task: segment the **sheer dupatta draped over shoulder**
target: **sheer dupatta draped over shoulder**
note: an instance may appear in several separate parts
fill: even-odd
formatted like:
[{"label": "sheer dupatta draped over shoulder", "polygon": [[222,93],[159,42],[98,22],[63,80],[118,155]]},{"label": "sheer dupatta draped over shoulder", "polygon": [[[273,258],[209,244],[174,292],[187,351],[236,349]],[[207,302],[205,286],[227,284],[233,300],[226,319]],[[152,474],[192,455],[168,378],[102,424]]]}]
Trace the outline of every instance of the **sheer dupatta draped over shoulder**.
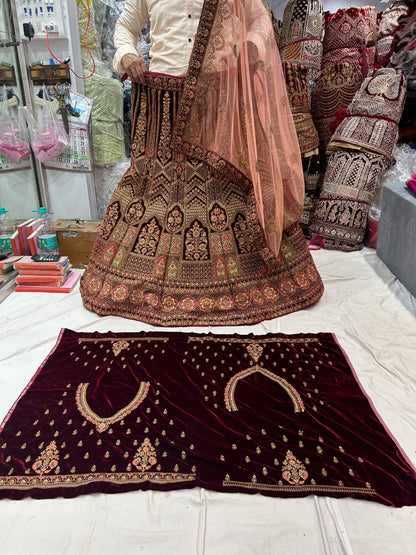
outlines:
[{"label": "sheer dupatta draped over shoulder", "polygon": [[252,183],[256,200],[257,215],[264,230],[267,244],[274,254],[278,255],[283,230],[299,220],[303,206],[304,188],[300,151],[288,100],[284,78],[270,14],[261,0],[205,0],[186,79],[183,95],[171,141],[172,148],[205,161],[217,170]]}]

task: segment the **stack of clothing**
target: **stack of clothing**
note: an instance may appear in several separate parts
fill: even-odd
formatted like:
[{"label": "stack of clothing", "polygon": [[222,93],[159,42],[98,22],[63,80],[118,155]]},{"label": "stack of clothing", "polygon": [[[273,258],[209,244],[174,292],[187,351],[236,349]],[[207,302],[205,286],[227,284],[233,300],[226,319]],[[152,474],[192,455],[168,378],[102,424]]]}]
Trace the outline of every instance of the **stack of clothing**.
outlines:
[{"label": "stack of clothing", "polygon": [[325,152],[332,135],[336,128],[337,116],[337,111],[346,109],[353,99],[355,94],[359,89],[363,80],[363,75],[361,67],[355,63],[346,61],[344,62],[336,62],[323,68],[317,78],[315,85],[312,107],[313,119],[319,134],[320,144],[320,151]]},{"label": "stack of clothing", "polygon": [[391,68],[382,68],[374,73],[372,77],[367,77],[348,108],[347,115],[338,126],[328,146],[329,155],[323,186],[310,230],[321,237],[325,248],[347,251],[358,250],[362,248],[367,225],[369,208],[378,189],[383,175],[393,160],[393,149],[397,141],[398,127],[406,96],[406,81],[403,72]]},{"label": "stack of clothing", "polygon": [[395,36],[395,32],[399,27],[399,22],[404,18],[406,18],[409,10],[409,0],[391,0],[387,9],[381,13],[379,22],[378,37],[376,44],[376,62],[378,67],[380,67],[389,61],[395,47],[397,40]]},{"label": "stack of clothing", "polygon": [[279,47],[284,69],[285,79],[303,161],[305,181],[305,202],[300,224],[306,229],[311,217],[316,199],[311,196],[316,189],[315,179],[309,179],[308,171],[315,157],[319,151],[319,136],[311,115],[311,91],[314,86],[314,79],[320,73],[323,48],[322,44],[324,31],[323,6],[321,0],[290,0],[285,9],[281,26],[275,31],[279,38]]},{"label": "stack of clothing", "polygon": [[377,38],[377,14],[374,6],[366,6],[358,8],[354,7],[339,9],[335,14],[328,11],[324,13],[325,31],[323,46],[323,52],[322,67],[324,68],[329,66],[336,62],[349,62],[361,67],[362,72],[365,78],[370,70],[374,67],[375,51],[375,45]]},{"label": "stack of clothing", "polygon": [[411,6],[409,6],[407,15],[403,15],[398,19],[399,27],[395,33],[396,44],[390,58],[390,65],[396,68],[401,68],[406,77],[408,89],[416,90],[416,3],[414,0]]},{"label": "stack of clothing", "polygon": [[[319,155],[317,160],[311,162],[305,169],[306,198],[301,223],[309,235],[313,213],[320,195],[327,159],[325,155],[327,146],[336,127],[339,119],[339,114],[345,110],[360,87],[363,80],[374,64],[374,45],[377,35],[376,10],[372,5],[359,8],[339,9],[336,13],[324,12],[324,30],[322,68],[316,77],[312,105],[312,116],[319,135]],[[316,175],[317,169],[321,171],[321,175]]]},{"label": "stack of clothing", "polygon": [[308,76],[308,70],[305,65],[288,62],[283,62],[283,66],[289,101],[295,125],[301,153],[303,157],[309,157],[318,152],[319,137],[310,112],[311,108],[311,95]]},{"label": "stack of clothing", "polygon": [[290,0],[286,6],[284,12],[282,24],[279,35],[279,47],[282,61],[298,64],[302,64],[307,67],[309,79],[314,80],[321,69],[322,54],[323,50],[322,43],[324,30],[323,15],[323,6],[321,0]]}]

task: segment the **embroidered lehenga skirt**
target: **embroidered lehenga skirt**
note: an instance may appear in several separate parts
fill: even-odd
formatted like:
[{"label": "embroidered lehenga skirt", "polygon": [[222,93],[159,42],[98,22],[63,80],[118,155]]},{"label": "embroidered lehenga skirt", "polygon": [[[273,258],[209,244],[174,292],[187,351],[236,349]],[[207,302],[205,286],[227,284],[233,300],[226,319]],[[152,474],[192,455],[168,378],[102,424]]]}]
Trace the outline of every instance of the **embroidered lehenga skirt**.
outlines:
[{"label": "embroidered lehenga skirt", "polygon": [[132,152],[131,165],[113,193],[86,271],[81,280],[81,293],[85,307],[102,315],[117,315],[161,326],[206,325],[238,325],[255,323],[301,309],[317,301],[322,294],[323,287],[300,228],[296,225],[284,231],[279,258],[275,257],[267,247],[257,216],[253,190],[246,185],[224,176],[205,163],[173,151],[169,147],[171,133],[181,98],[184,79],[170,76],[148,75],[146,85],[139,85],[132,96]]}]

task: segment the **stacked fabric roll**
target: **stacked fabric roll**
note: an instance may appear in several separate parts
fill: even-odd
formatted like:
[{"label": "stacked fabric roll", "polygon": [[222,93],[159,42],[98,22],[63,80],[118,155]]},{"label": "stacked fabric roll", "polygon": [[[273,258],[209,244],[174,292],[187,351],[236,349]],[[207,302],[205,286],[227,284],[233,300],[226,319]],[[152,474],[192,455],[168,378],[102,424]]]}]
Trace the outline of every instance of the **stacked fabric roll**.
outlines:
[{"label": "stacked fabric roll", "polygon": [[399,26],[399,22],[402,18],[407,16],[409,9],[408,2],[405,0],[391,0],[386,10],[382,12],[379,20],[378,39],[376,43],[376,62],[379,67],[388,62],[393,52],[396,41],[395,35],[395,31]]},{"label": "stacked fabric roll", "polygon": [[302,221],[303,227],[309,232],[309,228],[316,203],[319,197],[324,175],[317,176],[309,174],[318,168],[325,172],[326,162],[326,148],[337,125],[339,114],[346,109],[366,76],[374,64],[374,45],[377,35],[376,9],[370,5],[359,8],[351,8],[339,9],[336,13],[324,12],[324,30],[322,68],[316,78],[311,110],[314,122],[319,134],[319,158],[317,162],[312,161],[305,170],[305,183],[317,182],[317,187],[314,191],[312,186],[307,187],[304,210]]},{"label": "stacked fabric roll", "polygon": [[377,38],[377,14],[374,6],[364,6],[358,8],[354,7],[343,9],[339,9],[336,13],[324,12],[324,19],[325,31],[323,45],[323,56],[322,67],[326,67],[336,62],[343,62],[347,61],[361,66],[364,78],[374,66],[375,46]]},{"label": "stacked fabric roll", "polygon": [[406,96],[406,80],[402,71],[384,67],[365,79],[347,110],[347,115],[337,128],[328,146],[329,156],[322,189],[312,222],[311,231],[322,237],[324,248],[349,251],[362,249],[367,225],[369,207],[380,184],[383,175],[393,160],[393,149],[397,141],[398,127]]},{"label": "stacked fabric roll", "polygon": [[283,67],[289,100],[290,105],[295,125],[301,153],[303,157],[308,157],[318,152],[319,137],[310,112],[311,108],[311,96],[307,69],[305,65],[283,62]]},{"label": "stacked fabric roll", "polygon": [[279,46],[281,57],[283,62],[287,62],[306,65],[309,79],[314,80],[321,68],[322,54],[323,48],[322,43],[324,30],[323,15],[323,6],[321,0],[290,0],[286,6],[284,12],[282,24],[280,31]]},{"label": "stacked fabric roll", "polygon": [[320,145],[320,151],[325,152],[328,144],[335,129],[337,120],[336,113],[340,110],[346,109],[353,99],[355,94],[359,89],[363,80],[363,75],[360,66],[354,63],[346,61],[342,62],[335,62],[322,69],[316,80],[312,105],[312,111],[314,122],[319,133]]}]

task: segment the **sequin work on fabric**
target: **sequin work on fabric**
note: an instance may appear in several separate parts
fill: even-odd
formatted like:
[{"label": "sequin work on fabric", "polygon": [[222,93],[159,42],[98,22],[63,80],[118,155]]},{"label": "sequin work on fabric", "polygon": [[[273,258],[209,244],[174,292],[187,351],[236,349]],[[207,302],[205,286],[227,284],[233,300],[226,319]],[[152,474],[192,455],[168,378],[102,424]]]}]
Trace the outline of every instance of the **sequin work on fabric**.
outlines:
[{"label": "sequin work on fabric", "polygon": [[132,163],[113,194],[81,285],[81,293],[86,307],[102,315],[113,314],[162,326],[244,324],[258,322],[306,307],[319,299],[322,293],[322,284],[312,260],[300,228],[295,226],[285,231],[278,260],[267,247],[256,214],[254,194],[248,185],[229,175],[224,176],[205,163],[172,151],[169,146],[171,131],[180,101],[183,82],[181,78],[149,76],[147,85],[140,86],[133,107]]}]

